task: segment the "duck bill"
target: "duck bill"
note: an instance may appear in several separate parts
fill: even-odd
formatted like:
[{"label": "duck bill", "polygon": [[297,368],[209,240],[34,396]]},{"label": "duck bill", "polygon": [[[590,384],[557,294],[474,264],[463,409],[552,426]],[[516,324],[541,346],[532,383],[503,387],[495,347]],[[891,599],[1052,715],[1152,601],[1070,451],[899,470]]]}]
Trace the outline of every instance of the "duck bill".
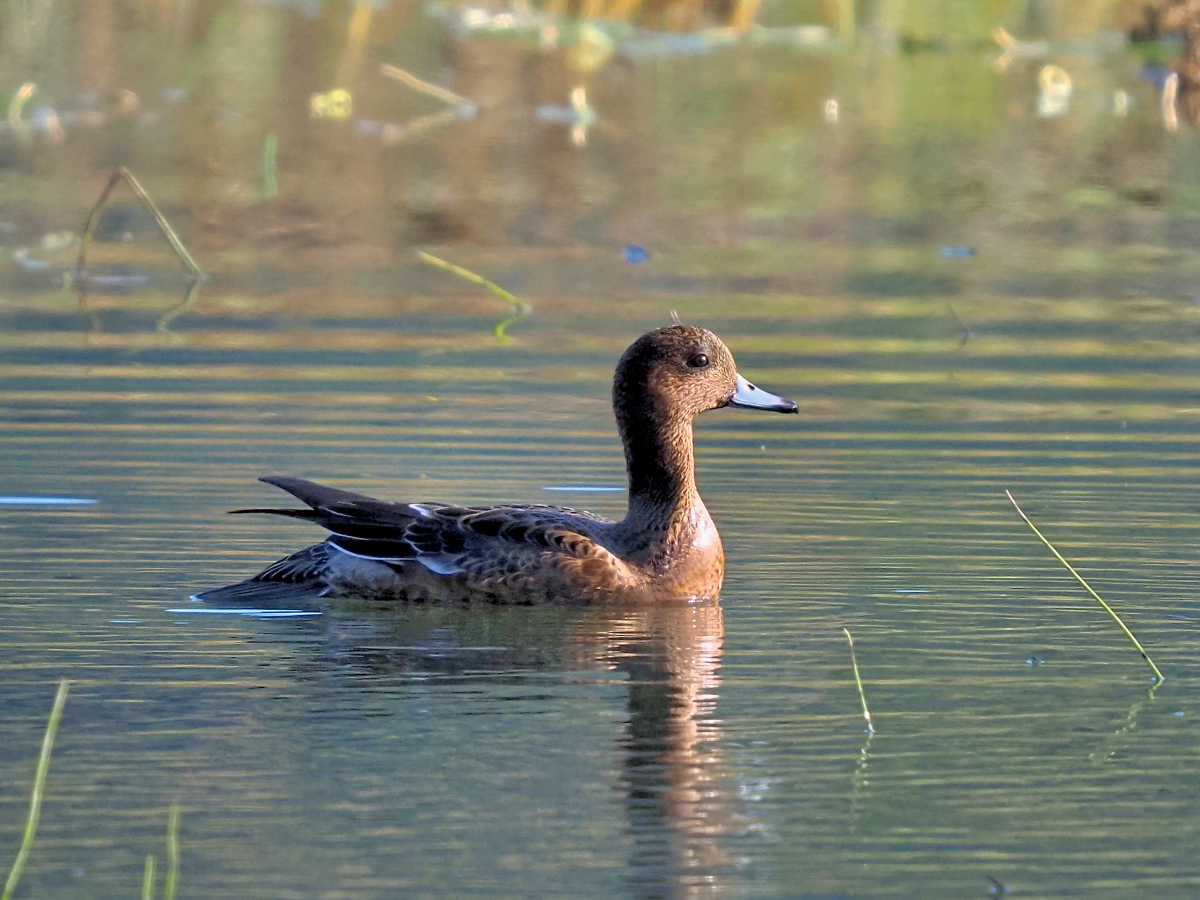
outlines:
[{"label": "duck bill", "polygon": [[734,407],[772,411],[783,413],[798,413],[798,405],[793,401],[776,395],[757,387],[738,374],[736,378],[736,390],[727,405]]}]

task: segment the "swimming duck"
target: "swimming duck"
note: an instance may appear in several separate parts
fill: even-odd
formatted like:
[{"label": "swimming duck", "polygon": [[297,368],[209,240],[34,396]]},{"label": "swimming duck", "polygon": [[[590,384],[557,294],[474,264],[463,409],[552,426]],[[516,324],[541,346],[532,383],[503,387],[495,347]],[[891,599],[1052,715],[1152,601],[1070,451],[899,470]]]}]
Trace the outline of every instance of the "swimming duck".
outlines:
[{"label": "swimming duck", "polygon": [[617,523],[585,511],[544,505],[465,507],[433,503],[392,503],[284,475],[260,479],[289,493],[307,505],[302,509],[242,509],[233,512],[283,515],[319,524],[332,533],[326,540],[276,562],[248,581],[196,595],[202,600],[254,599],[285,586],[308,588],[329,595],[400,601],[482,602],[520,604],[627,599],[701,599],[718,597],[724,577],[724,556],[719,534],[698,492],[694,478],[693,418],[704,411],[728,406],[797,414],[796,403],[756,387],[737,372],[732,354],[716,334],[700,327],[673,325],[644,334],[625,351],[614,376],[613,405],[627,463],[629,491],[627,517]]}]

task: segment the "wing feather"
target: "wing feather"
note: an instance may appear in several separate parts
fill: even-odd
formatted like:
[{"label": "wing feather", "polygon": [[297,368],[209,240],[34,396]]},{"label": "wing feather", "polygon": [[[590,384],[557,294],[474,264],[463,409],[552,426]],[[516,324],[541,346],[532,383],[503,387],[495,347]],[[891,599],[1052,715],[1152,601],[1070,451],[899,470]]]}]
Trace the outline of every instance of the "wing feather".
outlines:
[{"label": "wing feather", "polygon": [[307,505],[307,509],[252,508],[233,511],[237,513],[261,513],[288,516],[317,524],[332,533],[327,542],[352,555],[391,564],[413,559],[435,572],[446,574],[459,569],[456,555],[476,551],[486,556],[490,541],[500,542],[496,549],[550,550],[580,557],[590,555],[595,545],[594,526],[611,523],[600,516],[572,509],[542,505],[487,507],[462,507],[429,503],[400,503],[384,501],[290,476],[270,476],[260,479],[287,492]]}]

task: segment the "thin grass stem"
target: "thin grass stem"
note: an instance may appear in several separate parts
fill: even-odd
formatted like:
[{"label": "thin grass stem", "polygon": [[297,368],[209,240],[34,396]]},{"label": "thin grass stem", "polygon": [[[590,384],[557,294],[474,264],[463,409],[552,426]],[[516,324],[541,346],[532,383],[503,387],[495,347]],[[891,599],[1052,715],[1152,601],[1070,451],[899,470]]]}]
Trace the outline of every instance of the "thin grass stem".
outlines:
[{"label": "thin grass stem", "polygon": [[425,81],[405,70],[390,64],[385,63],[380,66],[380,73],[384,76],[400,82],[420,92],[456,107],[472,107],[476,105],[470,100],[449,90]]},{"label": "thin grass stem", "polygon": [[70,683],[67,679],[62,679],[59,684],[47,725],[36,771],[27,820],[21,844],[0,897],[4,900],[10,900],[32,848],[40,819],[41,809],[53,746],[67,697]]},{"label": "thin grass stem", "polygon": [[164,883],[164,900],[175,900],[178,884],[180,853],[179,833],[180,817],[180,810],[177,802],[173,802],[170,807],[167,832],[167,870]]},{"label": "thin grass stem", "polygon": [[468,281],[484,288],[509,303],[513,308],[513,314],[495,325],[493,332],[498,341],[505,344],[511,340],[505,332],[507,327],[532,312],[532,306],[490,281],[460,266],[450,263],[419,249],[418,254],[422,260],[429,264],[455,274]]},{"label": "thin grass stem", "polygon": [[112,191],[120,181],[124,180],[133,192],[152,215],[158,227],[184,266],[192,277],[198,279],[203,277],[202,271],[181,240],[149,195],[132,174],[122,165],[115,170],[89,214],[82,233],[76,267],[77,273],[81,276],[85,272],[86,262],[86,253],[99,219],[100,212]]},{"label": "thin grass stem", "polygon": [[262,155],[263,196],[267,198],[275,198],[278,194],[277,168],[278,138],[274,132],[270,132],[265,137],[263,146]]},{"label": "thin grass stem", "polygon": [[153,854],[147,854],[145,861],[141,895],[141,900],[153,900],[156,860]]},{"label": "thin grass stem", "polygon": [[1087,582],[1039,530],[1020,507],[1010,491],[1006,490],[1006,495],[1020,516],[1034,533],[1056,558],[1113,619],[1136,648],[1152,670],[1159,684],[1163,683],[1164,677],[1139,641],[1118,615],[1109,605]]},{"label": "thin grass stem", "polygon": [[853,639],[847,627],[842,628],[847,638],[849,645],[853,671],[862,706],[865,721],[867,726],[868,734],[874,735],[875,731],[866,699],[862,681],[857,663],[855,649]]}]

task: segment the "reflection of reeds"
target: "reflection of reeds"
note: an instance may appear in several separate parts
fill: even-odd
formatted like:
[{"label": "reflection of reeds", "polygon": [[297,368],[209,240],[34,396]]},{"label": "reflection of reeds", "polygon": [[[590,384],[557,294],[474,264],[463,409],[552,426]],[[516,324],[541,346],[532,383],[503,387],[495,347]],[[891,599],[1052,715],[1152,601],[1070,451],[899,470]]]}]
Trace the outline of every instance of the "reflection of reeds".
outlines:
[{"label": "reflection of reeds", "polygon": [[418,251],[420,258],[429,264],[453,273],[466,280],[483,287],[512,305],[513,313],[494,326],[493,333],[499,343],[507,343],[511,340],[506,333],[507,327],[532,312],[532,307],[509,292],[469,270],[441,259],[423,251]]},{"label": "reflection of reeds", "polygon": [[1034,533],[1059,561],[1116,622],[1151,668],[1159,685],[1164,681],[1164,677],[1138,640],[1114,610],[1110,607],[1037,528],[1023,511],[1011,493],[1006,490],[1006,495],[1020,516]]},{"label": "reflection of reeds", "polygon": [[198,279],[203,277],[203,273],[170,224],[138,181],[125,167],[121,166],[115,170],[89,214],[83,230],[76,266],[77,273],[82,277],[86,264],[86,252],[98,222],[100,212],[112,191],[120,181],[124,180],[153,217],[160,230],[192,278]]},{"label": "reflection of reeds", "polygon": [[9,900],[18,882],[34,842],[40,818],[40,814],[53,746],[69,690],[69,681],[63,678],[59,685],[46,728],[35,776],[27,819],[20,847],[4,887],[0,900]]},{"label": "reflection of reeds", "polygon": [[201,283],[198,279],[190,283],[181,301],[163,313],[155,323],[157,333],[174,335],[178,340],[179,336],[170,329],[171,323],[191,307],[199,293]]}]

